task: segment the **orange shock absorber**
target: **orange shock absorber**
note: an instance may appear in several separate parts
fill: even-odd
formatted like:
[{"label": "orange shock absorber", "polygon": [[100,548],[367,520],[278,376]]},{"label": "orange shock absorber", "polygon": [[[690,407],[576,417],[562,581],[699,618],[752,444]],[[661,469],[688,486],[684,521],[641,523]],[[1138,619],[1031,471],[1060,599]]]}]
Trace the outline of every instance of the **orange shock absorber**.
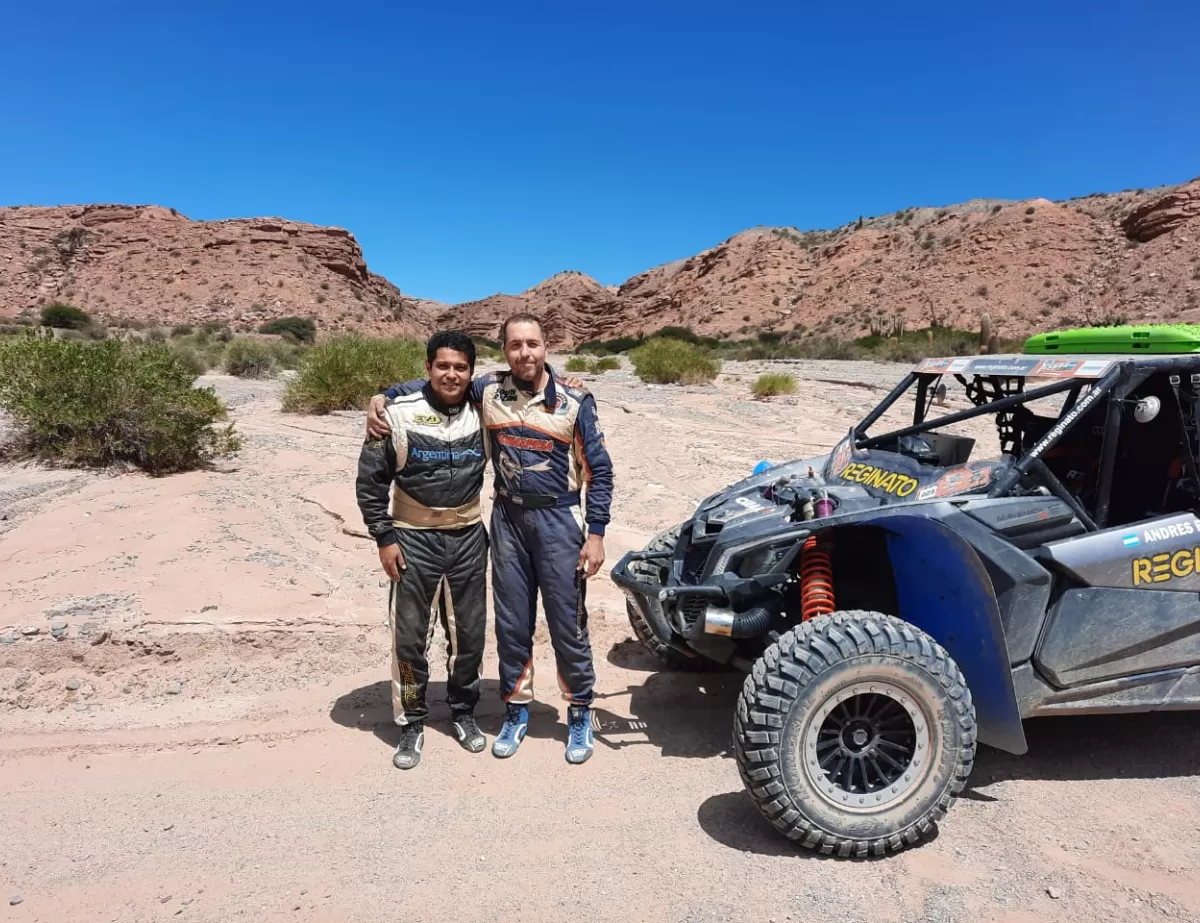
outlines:
[{"label": "orange shock absorber", "polygon": [[803,554],[800,571],[801,595],[801,620],[806,621],[820,615],[833,612],[835,607],[832,566],[826,543],[818,543],[817,536],[810,536],[802,546]]}]

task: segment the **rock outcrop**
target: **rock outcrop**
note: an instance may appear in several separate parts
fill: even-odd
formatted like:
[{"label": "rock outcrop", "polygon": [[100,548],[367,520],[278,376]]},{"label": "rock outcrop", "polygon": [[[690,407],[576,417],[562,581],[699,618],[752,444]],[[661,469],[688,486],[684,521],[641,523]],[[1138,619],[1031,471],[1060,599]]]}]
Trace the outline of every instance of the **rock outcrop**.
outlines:
[{"label": "rock outcrop", "polygon": [[425,335],[440,305],[407,296],[381,276],[370,273],[358,243],[349,231],[274,218],[237,219],[211,222],[193,221],[169,209],[153,206],[89,205],[81,206],[0,208],[0,317],[36,312],[40,306],[58,301],[74,304],[107,321],[174,324],[219,321],[247,330],[273,318],[294,314],[314,317],[321,332],[361,330],[379,333]]},{"label": "rock outcrop", "polygon": [[1146,242],[1177,229],[1200,216],[1200,181],[1188,184],[1160,198],[1151,201],[1135,209],[1120,225],[1128,238],[1141,242]]},{"label": "rock outcrop", "polygon": [[937,324],[975,330],[986,311],[996,333],[1013,337],[1064,326],[1125,321],[1200,322],[1200,179],[1181,186],[1088,196],[1064,202],[975,200],[943,208],[917,208],[861,219],[831,232],[761,227],[742,232],[701,253],[647,270],[612,288],[576,271],[560,273],[517,295],[503,294],[452,306],[412,298],[369,270],[357,241],[348,231],[270,218],[196,222],[160,207],[105,205],[52,208],[0,208],[0,317],[20,314],[57,300],[79,305],[96,316],[164,323],[224,321],[244,330],[287,313],[313,316],[323,334],[343,330],[423,336],[436,327],[452,327],[495,340],[502,318],[521,311],[542,317],[551,347],[565,350],[588,340],[647,334],[677,324],[707,335],[745,337],[768,331],[787,337],[824,336],[846,338]]}]

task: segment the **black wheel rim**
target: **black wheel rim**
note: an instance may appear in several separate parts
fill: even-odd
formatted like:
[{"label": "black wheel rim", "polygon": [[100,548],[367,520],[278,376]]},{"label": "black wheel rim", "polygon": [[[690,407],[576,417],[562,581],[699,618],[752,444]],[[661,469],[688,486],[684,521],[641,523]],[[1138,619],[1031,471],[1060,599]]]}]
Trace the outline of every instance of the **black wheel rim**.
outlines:
[{"label": "black wheel rim", "polygon": [[910,693],[887,682],[860,683],[831,695],[809,721],[804,738],[803,757],[806,774],[825,799],[841,807],[856,810],[875,810],[902,799],[923,776],[930,762],[930,723],[924,710]]}]

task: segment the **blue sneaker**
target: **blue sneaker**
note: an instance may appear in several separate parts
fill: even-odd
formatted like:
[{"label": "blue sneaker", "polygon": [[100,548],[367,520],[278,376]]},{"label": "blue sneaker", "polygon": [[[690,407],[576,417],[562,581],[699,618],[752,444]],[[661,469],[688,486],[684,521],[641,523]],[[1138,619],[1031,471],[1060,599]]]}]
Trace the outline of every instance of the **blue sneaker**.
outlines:
[{"label": "blue sneaker", "polygon": [[492,744],[492,752],[495,757],[504,758],[514,755],[528,731],[528,708],[523,705],[507,704],[508,715],[499,734]]},{"label": "blue sneaker", "polygon": [[594,740],[590,710],[587,706],[570,705],[568,711],[569,736],[565,753],[566,760],[571,763],[583,763],[592,755],[594,748]]}]

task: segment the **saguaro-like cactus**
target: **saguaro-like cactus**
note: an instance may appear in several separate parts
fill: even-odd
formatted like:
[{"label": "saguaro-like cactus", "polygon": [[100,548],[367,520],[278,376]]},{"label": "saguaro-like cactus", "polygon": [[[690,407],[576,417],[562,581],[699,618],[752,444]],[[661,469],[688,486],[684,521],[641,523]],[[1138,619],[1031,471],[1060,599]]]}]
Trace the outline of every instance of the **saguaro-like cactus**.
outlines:
[{"label": "saguaro-like cactus", "polygon": [[979,343],[979,352],[982,354],[992,352],[991,347],[994,339],[991,328],[991,320],[989,312],[984,312],[981,317]]}]

